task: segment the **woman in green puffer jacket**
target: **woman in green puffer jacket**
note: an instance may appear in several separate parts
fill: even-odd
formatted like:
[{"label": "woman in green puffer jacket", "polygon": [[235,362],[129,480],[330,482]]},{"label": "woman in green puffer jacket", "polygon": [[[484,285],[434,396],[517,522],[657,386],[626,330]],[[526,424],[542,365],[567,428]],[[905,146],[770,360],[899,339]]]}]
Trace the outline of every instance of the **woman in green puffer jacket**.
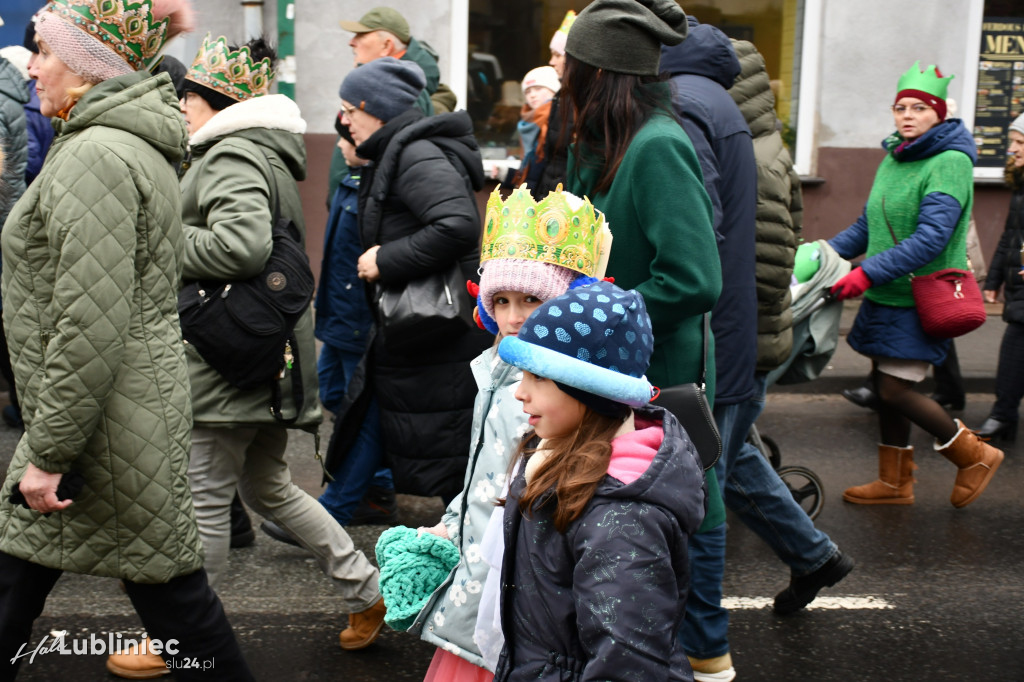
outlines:
[{"label": "woman in green puffer jacket", "polygon": [[[21,660],[15,656],[23,645],[29,650],[32,623],[63,570],[121,579],[150,636],[168,646],[168,659],[215,660],[217,679],[252,679],[217,597],[207,583],[186,472],[191,418],[187,372],[176,310],[177,283],[181,276],[183,238],[173,163],[183,157],[185,134],[168,76],[152,77],[146,71],[168,34],[185,29],[192,11],[183,3],[163,3],[160,20],[144,5],[128,14],[122,7],[96,18],[86,5],[56,0],[37,19],[39,54],[29,71],[38,83],[42,114],[55,118],[57,135],[41,173],[13,209],[2,231],[4,317],[26,429],[14,454],[0,498],[0,677],[12,678]],[[146,41],[125,40],[127,21],[144,23]],[[11,493],[21,494],[25,504],[12,503]]]}]

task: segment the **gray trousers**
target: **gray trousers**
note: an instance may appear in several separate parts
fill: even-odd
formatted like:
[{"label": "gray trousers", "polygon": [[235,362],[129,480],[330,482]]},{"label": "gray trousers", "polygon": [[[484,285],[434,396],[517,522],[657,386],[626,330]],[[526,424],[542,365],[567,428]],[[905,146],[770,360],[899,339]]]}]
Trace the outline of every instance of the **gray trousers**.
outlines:
[{"label": "gray trousers", "polygon": [[374,604],[379,598],[378,573],[361,551],[356,550],[348,534],[315,499],[292,483],[290,472],[284,458],[288,436],[287,429],[273,426],[254,428],[193,428],[189,475],[198,528],[205,550],[205,568],[211,585],[215,590],[226,568],[230,538],[230,506],[236,487],[245,503],[254,511],[288,531],[303,547],[312,552],[324,573],[334,579],[349,613],[360,612]]}]

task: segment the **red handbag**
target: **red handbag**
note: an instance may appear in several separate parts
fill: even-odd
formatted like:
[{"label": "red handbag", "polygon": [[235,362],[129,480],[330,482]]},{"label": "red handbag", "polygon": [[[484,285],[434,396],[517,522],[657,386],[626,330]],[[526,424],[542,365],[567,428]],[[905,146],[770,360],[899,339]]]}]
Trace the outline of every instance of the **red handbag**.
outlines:
[{"label": "red handbag", "polygon": [[[982,295],[973,274],[967,270],[948,268],[920,276],[910,273],[913,299],[922,327],[926,334],[938,338],[952,338],[964,335],[980,327],[986,320],[987,316]],[[882,207],[887,226],[895,243],[900,244],[885,214],[884,197]]]},{"label": "red handbag", "polygon": [[939,338],[952,338],[966,334],[980,327],[986,320],[987,316],[981,292],[972,272],[950,268],[936,271],[931,274],[911,277],[912,293],[922,328],[928,335]]}]

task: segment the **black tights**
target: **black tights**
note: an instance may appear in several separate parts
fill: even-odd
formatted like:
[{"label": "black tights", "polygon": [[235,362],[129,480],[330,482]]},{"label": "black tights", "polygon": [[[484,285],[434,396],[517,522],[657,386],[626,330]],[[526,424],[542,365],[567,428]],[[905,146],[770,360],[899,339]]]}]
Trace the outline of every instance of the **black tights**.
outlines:
[{"label": "black tights", "polygon": [[936,438],[939,443],[946,443],[954,437],[957,431],[956,423],[939,404],[927,396],[913,390],[913,382],[882,373],[873,368],[872,377],[876,394],[881,402],[879,411],[880,435],[883,444],[899,447],[908,447],[910,442],[911,425],[915,424]]}]

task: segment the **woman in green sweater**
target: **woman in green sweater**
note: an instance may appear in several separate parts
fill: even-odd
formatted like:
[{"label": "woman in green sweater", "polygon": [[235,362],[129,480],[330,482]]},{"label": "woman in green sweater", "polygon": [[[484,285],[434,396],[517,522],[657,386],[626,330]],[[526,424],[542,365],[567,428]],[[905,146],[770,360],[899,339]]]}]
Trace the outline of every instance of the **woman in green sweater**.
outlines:
[{"label": "woman in green sweater", "polygon": [[[566,181],[569,192],[589,196],[595,207],[605,214],[616,241],[607,270],[622,289],[634,289],[643,296],[652,322],[655,346],[648,372],[649,381],[663,388],[699,380],[704,365],[702,316],[712,310],[721,292],[721,271],[710,201],[705,191],[699,162],[689,138],[671,112],[671,94],[668,84],[658,81],[661,44],[678,45],[687,35],[687,18],[679,6],[671,0],[596,0],[579,15],[567,37],[562,97],[574,106],[564,108],[563,126],[570,127],[569,113],[575,112],[575,142],[570,148]],[[703,525],[689,542],[689,553],[724,562],[725,512],[714,469],[707,471],[707,508]],[[693,574],[687,604],[687,623],[714,622],[724,629],[728,614],[721,607],[721,582]],[[715,377],[713,337],[708,339],[706,394],[714,397]]]},{"label": "woman in green sweater", "polygon": [[879,480],[845,490],[844,501],[857,504],[913,504],[914,462],[910,442],[911,424],[916,424],[936,438],[935,449],[959,468],[950,502],[958,509],[972,502],[987,487],[1004,454],[981,440],[932,399],[913,390],[913,386],[925,378],[930,364],[942,364],[951,342],[928,335],[922,329],[911,291],[910,275],[924,275],[945,268],[966,269],[966,236],[973,199],[973,166],[976,159],[975,141],[960,119],[946,119],[946,97],[948,81],[934,65],[922,72],[917,62],[900,77],[892,110],[897,131],[882,143],[887,152],[877,172],[864,212],[857,221],[829,242],[844,259],[866,254],[865,260],[831,289],[840,300],[865,294],[848,341],[855,350],[872,359],[872,379],[880,404]]}]

